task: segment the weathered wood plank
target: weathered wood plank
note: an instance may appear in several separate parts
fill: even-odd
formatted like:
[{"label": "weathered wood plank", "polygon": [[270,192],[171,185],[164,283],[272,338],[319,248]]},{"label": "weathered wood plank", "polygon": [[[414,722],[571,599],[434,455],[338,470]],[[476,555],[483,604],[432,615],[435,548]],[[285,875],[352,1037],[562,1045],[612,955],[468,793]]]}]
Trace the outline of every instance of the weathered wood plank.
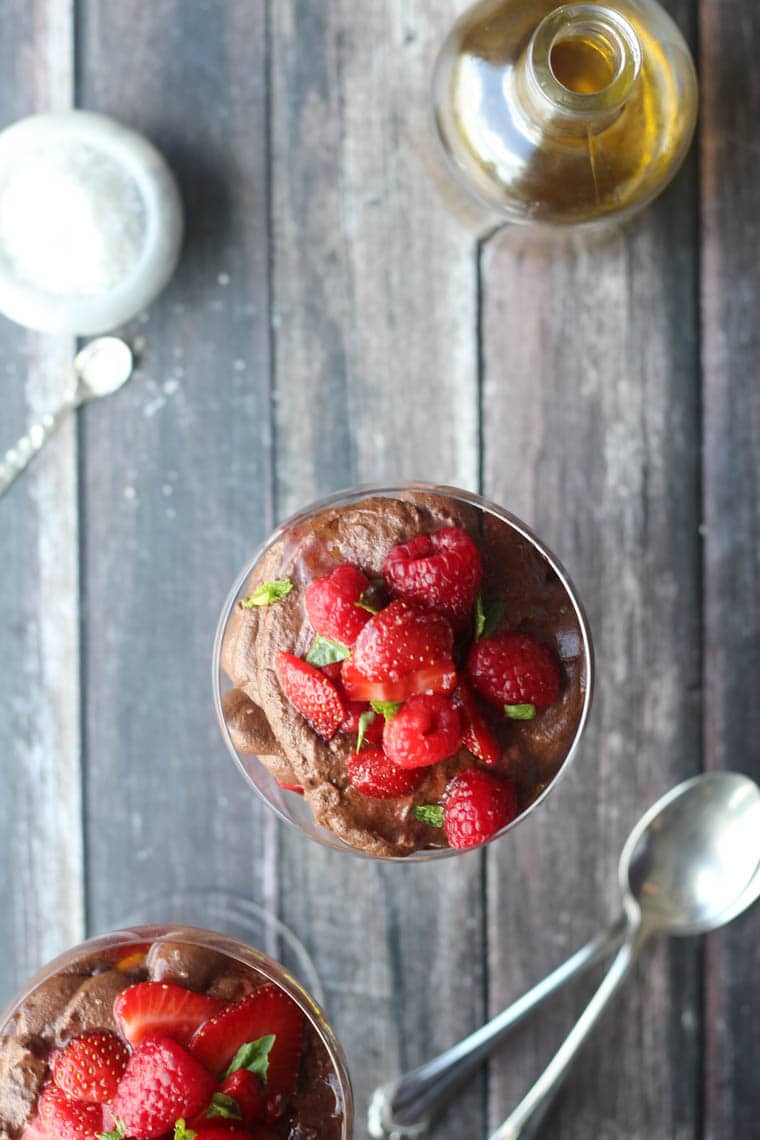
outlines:
[{"label": "weathered wood plank", "polygon": [[[600,243],[542,250],[530,235],[504,230],[483,249],[484,475],[486,492],[528,520],[565,562],[588,609],[597,652],[597,692],[588,733],[569,777],[533,821],[488,854],[490,999],[493,1012],[537,980],[617,913],[617,858],[627,833],[644,808],[671,785],[700,768],[699,699],[699,428],[695,258],[692,243],[696,205],[693,162],[666,196],[628,229]],[[693,944],[648,952],[635,979],[585,1049],[547,1127],[553,1137],[691,1138],[695,1135],[700,1022],[698,956]],[[504,1119],[552,1055],[590,994],[588,984],[559,996],[503,1050],[492,1069],[490,1123]]]},{"label": "weathered wood plank", "polygon": [[[707,767],[739,769],[760,780],[760,706],[757,689],[760,610],[760,422],[758,305],[760,229],[755,192],[760,176],[760,92],[755,57],[760,35],[760,13],[756,6],[703,0],[701,7],[701,65],[703,104],[701,127],[702,245],[702,337],[704,433],[704,720]],[[750,1137],[758,1131],[758,1068],[760,1064],[760,1029],[757,1018],[757,979],[760,968],[760,914],[755,911],[708,941],[705,1031],[705,1136],[711,1140]]]},{"label": "weathered wood plank", "polygon": [[272,818],[246,789],[221,744],[210,696],[211,647],[217,616],[235,572],[271,526],[265,45],[263,4],[179,3],[166,0],[142,7],[137,20],[133,7],[84,2],[79,16],[81,105],[113,114],[144,132],[161,147],[178,176],[187,212],[187,243],[177,276],[157,302],[125,331],[143,360],[136,378],[107,405],[89,408],[83,423],[83,615],[90,923],[94,929],[114,925],[139,896],[190,886],[229,889],[266,900],[271,891]]},{"label": "weathered wood plank", "polygon": [[[277,501],[280,516],[332,489],[355,482],[426,478],[477,486],[476,281],[473,240],[438,199],[429,175],[428,84],[433,55],[459,6],[439,0],[426,6],[277,2],[272,6],[273,294],[275,316]],[[476,855],[438,866],[378,866],[315,847],[301,836],[281,832],[282,914],[306,940],[323,972],[331,1015],[346,1047],[357,1094],[357,1136],[363,1135],[367,1096],[374,1086],[450,1043],[481,1021],[484,1007],[480,858]],[[442,1137],[480,1136],[485,1131],[484,1085],[478,1080],[435,1135]]]},{"label": "weathered wood plank", "polygon": [[[79,717],[76,433],[70,421],[0,504],[4,556],[0,592],[0,659],[3,663],[3,715],[0,719],[0,753],[3,757],[3,790],[0,799],[0,910],[5,917],[0,927],[0,1006],[41,963],[81,937],[83,927]],[[73,91],[72,0],[16,0],[5,5],[0,20],[0,127],[35,111],[69,108]],[[2,400],[2,451],[59,398],[67,382],[73,357],[71,339],[36,336],[0,317]]]}]

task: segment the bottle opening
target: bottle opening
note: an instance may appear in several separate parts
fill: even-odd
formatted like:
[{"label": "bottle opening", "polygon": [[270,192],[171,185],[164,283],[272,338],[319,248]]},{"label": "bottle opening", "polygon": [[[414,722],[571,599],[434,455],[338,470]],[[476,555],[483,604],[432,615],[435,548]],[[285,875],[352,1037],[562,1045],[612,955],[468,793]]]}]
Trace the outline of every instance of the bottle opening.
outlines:
[{"label": "bottle opening", "polygon": [[569,91],[579,94],[597,94],[611,85],[615,78],[619,67],[619,55],[605,37],[589,34],[558,38],[552,46],[549,57],[551,71],[559,83]]},{"label": "bottle opening", "polygon": [[590,116],[620,108],[638,78],[642,61],[641,47],[634,28],[619,12],[602,4],[578,3],[556,8],[543,19],[536,29],[528,49],[528,62],[534,83],[552,105],[565,112],[582,116]]}]

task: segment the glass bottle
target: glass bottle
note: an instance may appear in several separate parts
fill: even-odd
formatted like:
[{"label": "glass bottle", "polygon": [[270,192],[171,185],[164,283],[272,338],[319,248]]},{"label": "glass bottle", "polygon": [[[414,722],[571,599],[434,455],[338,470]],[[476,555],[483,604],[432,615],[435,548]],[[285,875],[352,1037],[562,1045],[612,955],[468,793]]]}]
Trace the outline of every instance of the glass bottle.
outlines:
[{"label": "glass bottle", "polygon": [[663,190],[683,161],[693,135],[697,110],[697,82],[690,51],[675,23],[654,0],[611,0],[607,3],[576,3],[560,6],[550,0],[482,0],[463,14],[448,36],[435,63],[433,91],[436,130],[449,163],[462,185],[509,222],[573,225],[627,216],[645,205]]}]

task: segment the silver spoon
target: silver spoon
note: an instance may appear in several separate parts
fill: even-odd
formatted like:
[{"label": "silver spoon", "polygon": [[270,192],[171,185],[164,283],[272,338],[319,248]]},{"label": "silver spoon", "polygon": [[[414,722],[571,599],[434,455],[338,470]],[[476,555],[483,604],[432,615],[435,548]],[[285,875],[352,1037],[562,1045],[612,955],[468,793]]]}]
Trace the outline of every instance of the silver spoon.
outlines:
[{"label": "silver spoon", "polygon": [[489,1140],[524,1140],[535,1131],[582,1043],[652,933],[689,934],[716,928],[738,915],[760,896],[760,790],[751,779],[735,773],[709,773],[687,781],[666,794],[641,818],[626,842],[618,866],[624,913],[617,921],[490,1022],[431,1061],[375,1091],[369,1107],[368,1126],[371,1137],[398,1140],[422,1136],[455,1090],[518,1021],[560,987],[623,942],[605,980],[552,1062],[514,1112]]},{"label": "silver spoon", "polygon": [[106,396],[118,390],[131,376],[134,364],[132,351],[124,341],[115,337],[105,336],[91,341],[75,356],[73,381],[55,410],[47,414],[37,423],[6,453],[0,465],[0,495],[4,494],[60,425],[69,413],[88,401]]}]

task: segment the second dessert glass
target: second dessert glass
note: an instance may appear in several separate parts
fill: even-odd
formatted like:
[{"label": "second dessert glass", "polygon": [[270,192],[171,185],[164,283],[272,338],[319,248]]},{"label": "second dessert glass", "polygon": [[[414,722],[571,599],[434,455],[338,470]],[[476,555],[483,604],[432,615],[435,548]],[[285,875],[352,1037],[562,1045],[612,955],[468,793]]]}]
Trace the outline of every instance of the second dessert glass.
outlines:
[{"label": "second dessert glass", "polygon": [[[573,585],[558,559],[523,522],[506,510],[479,495],[448,486],[417,482],[386,486],[363,485],[343,491],[312,504],[289,518],[258,548],[240,572],[224,604],[218,624],[213,651],[212,680],[215,709],[225,745],[251,788],[282,820],[323,845],[365,857],[397,861],[419,861],[445,858],[463,851],[435,845],[400,855],[373,854],[350,844],[316,820],[305,798],[282,783],[255,754],[242,751],[235,745],[225,709],[225,694],[229,697],[233,685],[222,665],[226,637],[230,635],[231,624],[242,600],[246,598],[252,577],[265,564],[265,577],[280,577],[275,570],[278,550],[292,554],[311,526],[323,525],[326,518],[368,500],[399,500],[410,504],[440,502],[458,512],[468,512],[495,550],[494,560],[498,563],[500,544],[507,539],[504,573],[519,578],[521,566],[534,578],[550,583],[555,596],[561,599],[559,627],[553,631],[555,646],[564,665],[571,661],[577,690],[572,709],[572,720],[563,736],[562,753],[545,782],[540,780],[514,820],[500,830],[493,839],[508,833],[544,802],[575,756],[590,710],[593,682],[593,654],[591,636],[586,615]],[[530,626],[530,599],[522,606]]]}]

